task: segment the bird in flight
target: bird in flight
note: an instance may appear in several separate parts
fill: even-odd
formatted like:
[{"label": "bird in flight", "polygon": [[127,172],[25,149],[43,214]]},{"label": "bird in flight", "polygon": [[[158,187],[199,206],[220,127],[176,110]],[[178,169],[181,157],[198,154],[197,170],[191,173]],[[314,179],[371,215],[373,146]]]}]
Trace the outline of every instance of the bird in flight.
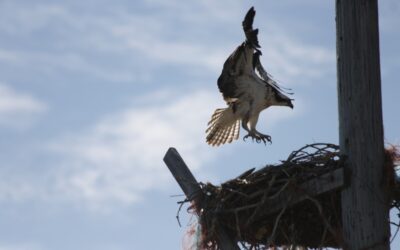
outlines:
[{"label": "bird in flight", "polygon": [[271,106],[285,106],[293,108],[292,100],[284,94],[293,94],[287,92],[284,88],[278,85],[266,71],[263,67],[260,61],[261,52],[258,40],[258,29],[253,29],[253,22],[255,15],[255,11],[252,6],[247,13],[242,24],[246,39],[228,58],[224,64],[222,72],[218,80],[218,87],[228,107],[216,109],[208,124],[206,142],[213,146],[218,146],[225,143],[229,143],[239,138],[240,123],[247,134],[242,138],[245,140],[250,137],[258,143],[263,142],[271,142],[271,136],[263,134],[256,130],[256,127],[260,112]]}]

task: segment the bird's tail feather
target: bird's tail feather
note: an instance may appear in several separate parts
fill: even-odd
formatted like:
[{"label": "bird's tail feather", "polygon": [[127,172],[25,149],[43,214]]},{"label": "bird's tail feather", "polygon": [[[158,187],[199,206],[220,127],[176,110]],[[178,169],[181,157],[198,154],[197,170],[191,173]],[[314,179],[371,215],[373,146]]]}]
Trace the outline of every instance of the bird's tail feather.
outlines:
[{"label": "bird's tail feather", "polygon": [[232,109],[233,108],[225,108],[223,109],[217,109],[212,116],[208,124],[209,126],[206,131],[207,135],[206,139],[207,143],[213,146],[218,146],[226,143],[230,143],[234,140],[238,139],[239,135],[240,124],[240,120],[236,118]]}]

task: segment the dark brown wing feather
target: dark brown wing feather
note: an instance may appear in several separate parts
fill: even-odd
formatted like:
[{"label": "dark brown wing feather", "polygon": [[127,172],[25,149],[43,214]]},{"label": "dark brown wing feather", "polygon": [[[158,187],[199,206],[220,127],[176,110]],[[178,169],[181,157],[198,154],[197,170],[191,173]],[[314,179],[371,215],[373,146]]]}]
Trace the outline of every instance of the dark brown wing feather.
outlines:
[{"label": "dark brown wing feather", "polygon": [[240,70],[243,58],[245,54],[245,45],[244,43],[238,47],[228,58],[225,62],[223,68],[222,72],[217,81],[218,87],[220,91],[225,99],[230,98],[238,98],[237,87],[235,81],[238,75],[241,74]]},{"label": "dark brown wing feather", "polygon": [[256,12],[252,6],[247,13],[242,23],[243,29],[246,37],[246,41],[236,48],[236,49],[228,58],[225,62],[223,68],[222,72],[218,80],[218,85],[219,89],[223,96],[226,100],[230,98],[238,98],[241,93],[237,93],[237,86],[235,81],[239,75],[249,72],[245,72],[248,68],[252,69],[253,60],[253,56],[254,50],[258,50],[260,47],[257,36],[258,34],[258,29],[254,30],[252,26]]},{"label": "dark brown wing feather", "polygon": [[258,49],[256,48],[260,48],[257,35],[258,35],[258,29],[256,29],[254,30],[252,26],[256,12],[255,13],[254,7],[251,7],[247,13],[242,23],[243,29],[246,36],[246,41],[250,44],[251,44],[253,48]]}]

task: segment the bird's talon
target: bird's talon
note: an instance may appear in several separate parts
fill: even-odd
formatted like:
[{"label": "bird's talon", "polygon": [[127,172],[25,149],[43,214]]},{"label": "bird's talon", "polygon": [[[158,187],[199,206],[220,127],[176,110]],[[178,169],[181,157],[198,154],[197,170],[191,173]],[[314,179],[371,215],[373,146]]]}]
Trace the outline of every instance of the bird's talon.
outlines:
[{"label": "bird's talon", "polygon": [[251,138],[254,143],[254,141],[258,143],[259,143],[263,142],[265,146],[266,145],[268,141],[272,145],[271,136],[260,134],[251,134],[249,133],[243,137],[243,141],[245,141],[246,143],[247,138]]}]

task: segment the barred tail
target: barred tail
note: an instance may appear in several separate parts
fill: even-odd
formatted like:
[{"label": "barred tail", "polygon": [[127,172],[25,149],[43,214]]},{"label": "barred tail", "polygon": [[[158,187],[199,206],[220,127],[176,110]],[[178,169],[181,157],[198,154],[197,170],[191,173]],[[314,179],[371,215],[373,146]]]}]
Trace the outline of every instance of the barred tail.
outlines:
[{"label": "barred tail", "polygon": [[212,116],[208,124],[209,126],[206,131],[207,134],[206,141],[209,145],[216,146],[227,143],[231,143],[234,140],[238,139],[239,135],[240,124],[240,120],[236,119],[236,118],[231,108],[227,108],[223,109],[217,109]]}]

